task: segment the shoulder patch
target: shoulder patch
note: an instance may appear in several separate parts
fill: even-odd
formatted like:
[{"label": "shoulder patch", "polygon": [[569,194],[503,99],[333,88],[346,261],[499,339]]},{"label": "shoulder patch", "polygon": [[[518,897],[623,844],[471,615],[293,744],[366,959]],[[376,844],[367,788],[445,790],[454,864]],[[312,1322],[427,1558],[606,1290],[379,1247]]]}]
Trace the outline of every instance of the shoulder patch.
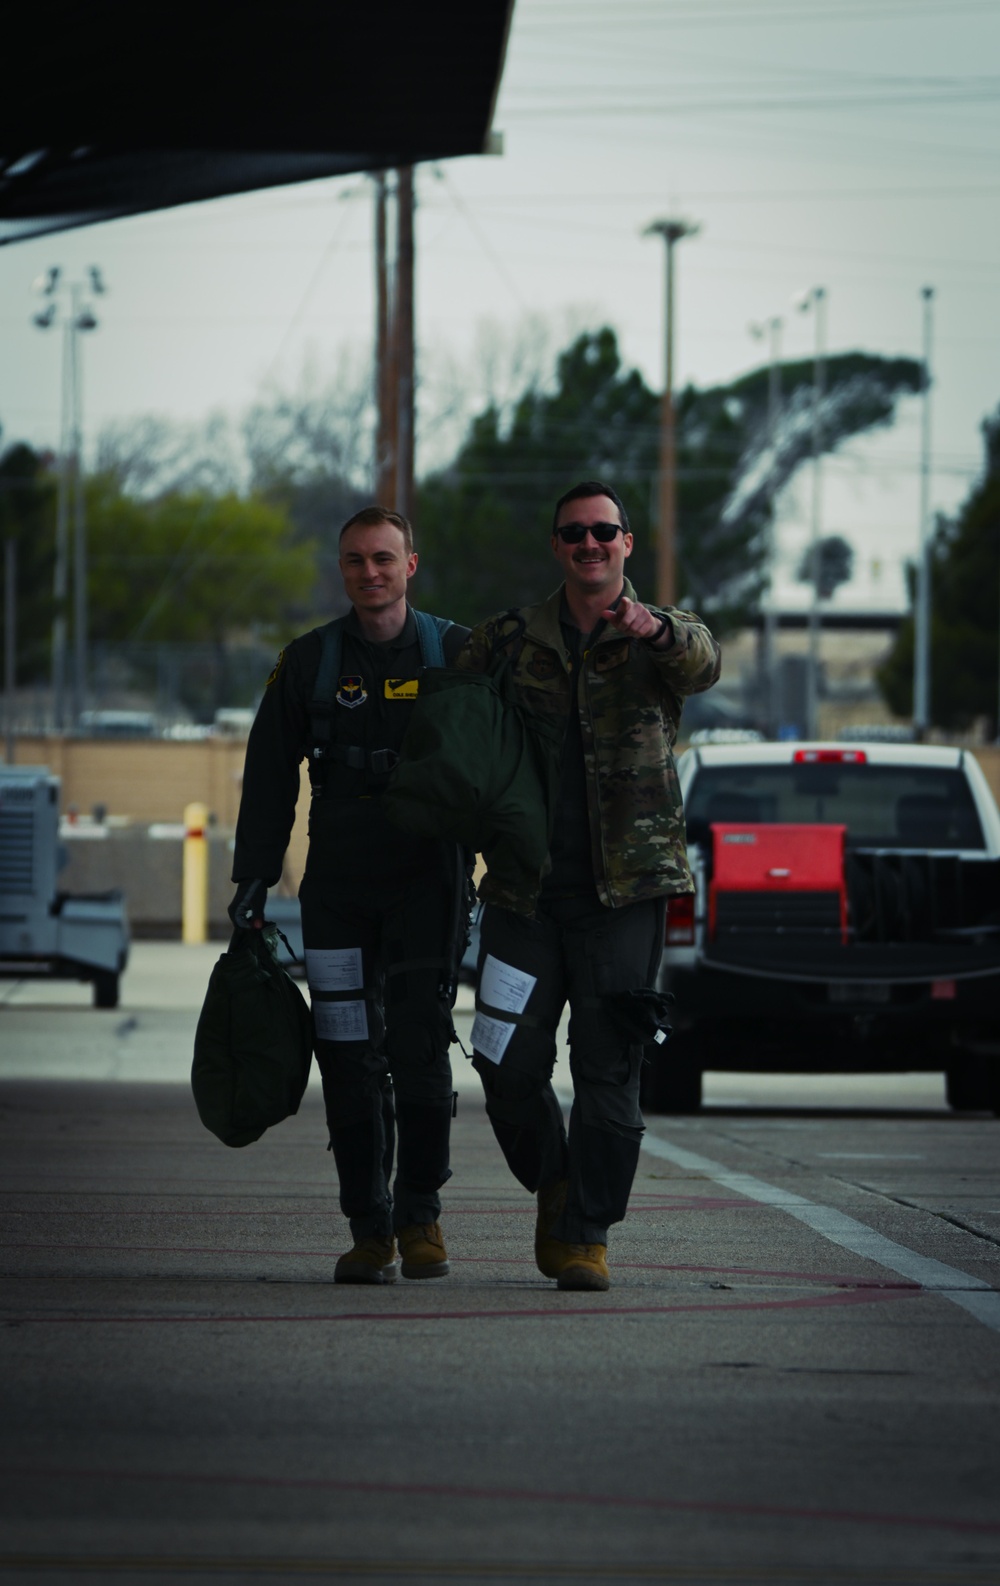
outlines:
[{"label": "shoulder patch", "polygon": [[369,697],[364,687],[364,681],[362,675],[354,674],[340,676],[338,690],[335,697],[338,704],[349,709],[355,708],[363,704]]},{"label": "shoulder patch", "polygon": [[282,667],[285,657],[285,651],[283,648],[279,653],[275,664],[266,681],[265,688],[273,683],[277,677]]}]

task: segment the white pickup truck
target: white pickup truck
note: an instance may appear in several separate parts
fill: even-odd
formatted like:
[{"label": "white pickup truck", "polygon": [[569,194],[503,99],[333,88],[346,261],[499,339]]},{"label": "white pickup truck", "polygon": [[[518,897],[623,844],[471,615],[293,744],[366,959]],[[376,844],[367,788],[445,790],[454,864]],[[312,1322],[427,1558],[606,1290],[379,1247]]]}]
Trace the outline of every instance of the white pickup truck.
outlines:
[{"label": "white pickup truck", "polygon": [[649,1111],[694,1111],[700,1104],[704,1070],[795,1072],[943,1071],[952,1108],[1000,1112],[1000,812],[976,759],[965,750],[916,745],[819,743],[718,744],[688,749],[678,760],[696,894],[669,901],[659,986],[675,995],[673,1039],[653,1051],[644,1076],[643,1101]]}]

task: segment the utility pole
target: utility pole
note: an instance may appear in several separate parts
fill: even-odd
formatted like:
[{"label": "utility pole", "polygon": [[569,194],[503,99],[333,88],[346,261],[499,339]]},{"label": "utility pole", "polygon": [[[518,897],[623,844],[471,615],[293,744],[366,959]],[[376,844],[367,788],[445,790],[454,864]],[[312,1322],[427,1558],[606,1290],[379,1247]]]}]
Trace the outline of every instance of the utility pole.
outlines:
[{"label": "utility pole", "polygon": [[414,494],[415,372],[414,301],[414,186],[412,166],[396,170],[394,189],[394,251],[390,262],[389,235],[389,187],[386,172],[376,176],[375,239],[376,275],[376,395],[378,411],[375,465],[375,492],[377,501],[412,519]]},{"label": "utility pole", "polygon": [[678,241],[698,234],[700,228],[697,224],[677,219],[664,219],[652,223],[645,228],[644,235],[661,235],[665,243],[665,353],[664,390],[661,409],[661,435],[658,524],[656,543],[656,601],[659,606],[676,605],[676,448],[673,394],[674,335],[674,276],[673,249]]},{"label": "utility pole", "polygon": [[395,509],[412,521],[414,500],[415,383],[414,308],[414,217],[415,203],[413,166],[405,166],[397,171],[397,246],[395,327],[398,405],[398,438]]},{"label": "utility pole", "polygon": [[[67,616],[68,609],[71,517],[73,522],[74,631],[73,720],[77,722],[86,704],[88,664],[87,550],[82,448],[82,378],[78,333],[95,329],[98,323],[87,300],[87,294],[102,295],[106,289],[100,270],[91,265],[85,281],[62,283],[62,269],[53,266],[34,283],[36,290],[50,299],[47,307],[32,317],[40,330],[61,322],[63,330],[60,457],[57,503],[56,551],[53,581],[52,685],[54,726],[61,731],[66,724]],[[68,299],[60,321],[58,297],[64,290]]]},{"label": "utility pole", "polygon": [[930,654],[931,650],[931,542],[930,505],[931,461],[931,361],[934,288],[926,286],[920,291],[923,302],[923,334],[922,403],[919,528],[919,552],[915,606],[913,699],[913,727],[916,741],[924,741],[931,724]]},{"label": "utility pole", "polygon": [[[765,722],[769,736],[774,737],[777,731],[777,701],[776,650],[777,604],[775,591],[776,545],[776,528],[774,519],[775,497],[772,472],[768,488],[769,506],[765,551],[768,585],[764,603],[761,666],[765,707]],[[767,334],[769,345],[767,422],[768,441],[776,458],[782,394],[781,383],[781,344],[783,320],[775,315],[761,325],[750,325],[751,334],[758,339]]]},{"label": "utility pole", "polygon": [[391,320],[391,293],[388,256],[388,210],[387,173],[379,172],[374,178],[376,187],[375,218],[376,296],[376,389],[377,421],[374,478],[375,501],[385,505],[394,504],[396,495],[395,462],[396,452],[395,405],[390,399],[390,392],[393,388],[391,350],[392,337]]},{"label": "utility pole", "polygon": [[811,589],[808,630],[809,656],[807,675],[807,737],[814,740],[818,735],[818,706],[820,651],[820,552],[822,534],[822,406],[825,394],[826,290],[822,285],[812,288],[797,304],[803,312],[813,309],[815,317],[815,346],[812,403],[812,442],[813,480],[809,560]]}]

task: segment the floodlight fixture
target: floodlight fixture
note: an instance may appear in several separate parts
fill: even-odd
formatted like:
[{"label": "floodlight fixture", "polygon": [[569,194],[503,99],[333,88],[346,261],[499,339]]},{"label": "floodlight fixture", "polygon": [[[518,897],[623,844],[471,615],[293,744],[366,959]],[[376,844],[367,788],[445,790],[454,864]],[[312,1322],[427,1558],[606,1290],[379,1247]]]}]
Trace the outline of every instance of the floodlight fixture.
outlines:
[{"label": "floodlight fixture", "polygon": [[754,340],[761,341],[769,338],[773,340],[780,332],[783,327],[783,321],[780,316],[772,316],[762,321],[750,321],[747,327],[748,333]]},{"label": "floodlight fixture", "polygon": [[811,309],[820,307],[826,296],[826,290],[824,286],[819,285],[803,290],[792,297],[792,306],[802,313],[806,313]]}]

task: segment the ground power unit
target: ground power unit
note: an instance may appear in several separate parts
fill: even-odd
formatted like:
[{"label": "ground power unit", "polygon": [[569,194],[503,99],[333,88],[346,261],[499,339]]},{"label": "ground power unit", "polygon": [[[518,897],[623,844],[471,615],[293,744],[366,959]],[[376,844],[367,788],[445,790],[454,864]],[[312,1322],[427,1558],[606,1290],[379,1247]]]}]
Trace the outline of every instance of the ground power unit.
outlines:
[{"label": "ground power unit", "polygon": [[57,888],[61,861],[59,834],[59,779],[42,766],[5,766],[0,769],[0,975],[9,978],[49,977],[91,982],[95,1007],[114,1008],[119,1001],[119,982],[128,958],[129,934],[125,903],[120,891],[86,895],[67,895]]}]

